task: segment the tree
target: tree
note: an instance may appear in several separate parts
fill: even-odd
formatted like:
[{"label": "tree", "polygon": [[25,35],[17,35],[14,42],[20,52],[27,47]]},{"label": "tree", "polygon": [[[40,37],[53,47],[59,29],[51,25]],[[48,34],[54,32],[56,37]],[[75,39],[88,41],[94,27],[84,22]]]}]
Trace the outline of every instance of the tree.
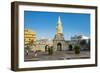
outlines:
[{"label": "tree", "polygon": [[72,51],[72,47],[73,48],[71,44],[69,46],[69,51]]},{"label": "tree", "polygon": [[89,52],[90,50],[90,38],[87,45]]},{"label": "tree", "polygon": [[48,50],[48,54],[51,55],[53,54],[53,47],[49,47]]},{"label": "tree", "polygon": [[28,44],[25,48],[25,51],[26,55],[29,55],[29,48],[30,48]]},{"label": "tree", "polygon": [[76,45],[75,47],[74,45],[75,54],[80,54],[80,46]]},{"label": "tree", "polygon": [[83,46],[87,44],[86,40],[81,40],[80,42],[80,46],[81,45]]},{"label": "tree", "polygon": [[34,40],[31,40],[28,44],[29,46],[29,50],[32,51],[33,51],[33,45],[35,48],[36,45]]},{"label": "tree", "polygon": [[35,45],[34,40],[31,40],[29,43],[30,46]]},{"label": "tree", "polygon": [[87,41],[85,40],[81,40],[80,43],[81,49],[82,47],[84,51],[87,47]]},{"label": "tree", "polygon": [[30,47],[27,43],[27,47],[26,45],[25,50],[29,50]]}]

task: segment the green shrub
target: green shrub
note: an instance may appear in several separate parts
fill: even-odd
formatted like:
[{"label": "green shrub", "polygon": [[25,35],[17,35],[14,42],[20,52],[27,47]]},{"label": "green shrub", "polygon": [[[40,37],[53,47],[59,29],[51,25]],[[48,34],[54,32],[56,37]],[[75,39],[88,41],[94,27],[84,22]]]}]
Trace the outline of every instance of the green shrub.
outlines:
[{"label": "green shrub", "polygon": [[72,47],[73,48],[71,44],[69,46],[69,51],[72,51]]},{"label": "green shrub", "polygon": [[53,54],[53,48],[48,48],[48,54],[51,55]]},{"label": "green shrub", "polygon": [[74,46],[75,54],[80,54],[80,46],[76,46],[78,45]]}]

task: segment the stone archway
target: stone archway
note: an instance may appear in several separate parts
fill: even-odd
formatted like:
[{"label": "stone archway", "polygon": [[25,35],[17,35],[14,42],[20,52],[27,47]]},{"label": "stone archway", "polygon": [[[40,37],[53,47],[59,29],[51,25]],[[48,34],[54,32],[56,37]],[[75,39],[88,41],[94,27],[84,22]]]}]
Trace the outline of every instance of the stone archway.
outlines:
[{"label": "stone archway", "polygon": [[47,44],[45,47],[45,52],[47,52],[49,47]]},{"label": "stone archway", "polygon": [[57,44],[57,49],[58,51],[62,51],[62,44],[60,43]]}]

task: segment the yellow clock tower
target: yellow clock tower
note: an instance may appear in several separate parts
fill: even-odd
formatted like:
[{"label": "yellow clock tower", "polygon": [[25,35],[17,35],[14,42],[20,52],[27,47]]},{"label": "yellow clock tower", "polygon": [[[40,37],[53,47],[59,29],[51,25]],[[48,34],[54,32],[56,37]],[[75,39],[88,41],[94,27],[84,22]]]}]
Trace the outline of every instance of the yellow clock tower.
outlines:
[{"label": "yellow clock tower", "polygon": [[60,16],[59,15],[57,24],[56,29],[56,34],[63,33],[62,24]]},{"label": "yellow clock tower", "polygon": [[55,49],[56,50],[61,51],[65,49],[66,49],[65,44],[65,42],[63,32],[62,24],[60,16],[59,15],[56,28],[56,32],[55,36],[53,40],[53,45]]}]

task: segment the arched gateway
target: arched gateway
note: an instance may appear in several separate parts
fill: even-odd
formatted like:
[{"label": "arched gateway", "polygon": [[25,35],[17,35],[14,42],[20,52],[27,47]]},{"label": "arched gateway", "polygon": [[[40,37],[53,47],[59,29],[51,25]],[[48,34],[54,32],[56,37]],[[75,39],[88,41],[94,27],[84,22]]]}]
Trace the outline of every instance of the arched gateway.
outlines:
[{"label": "arched gateway", "polygon": [[57,24],[56,28],[56,32],[55,36],[53,40],[53,45],[55,49],[55,51],[58,50],[58,51],[62,51],[65,47],[65,42],[63,32],[62,24],[60,16],[59,15]]},{"label": "arched gateway", "polygon": [[57,49],[58,51],[62,51],[62,44],[60,43],[57,44]]}]

